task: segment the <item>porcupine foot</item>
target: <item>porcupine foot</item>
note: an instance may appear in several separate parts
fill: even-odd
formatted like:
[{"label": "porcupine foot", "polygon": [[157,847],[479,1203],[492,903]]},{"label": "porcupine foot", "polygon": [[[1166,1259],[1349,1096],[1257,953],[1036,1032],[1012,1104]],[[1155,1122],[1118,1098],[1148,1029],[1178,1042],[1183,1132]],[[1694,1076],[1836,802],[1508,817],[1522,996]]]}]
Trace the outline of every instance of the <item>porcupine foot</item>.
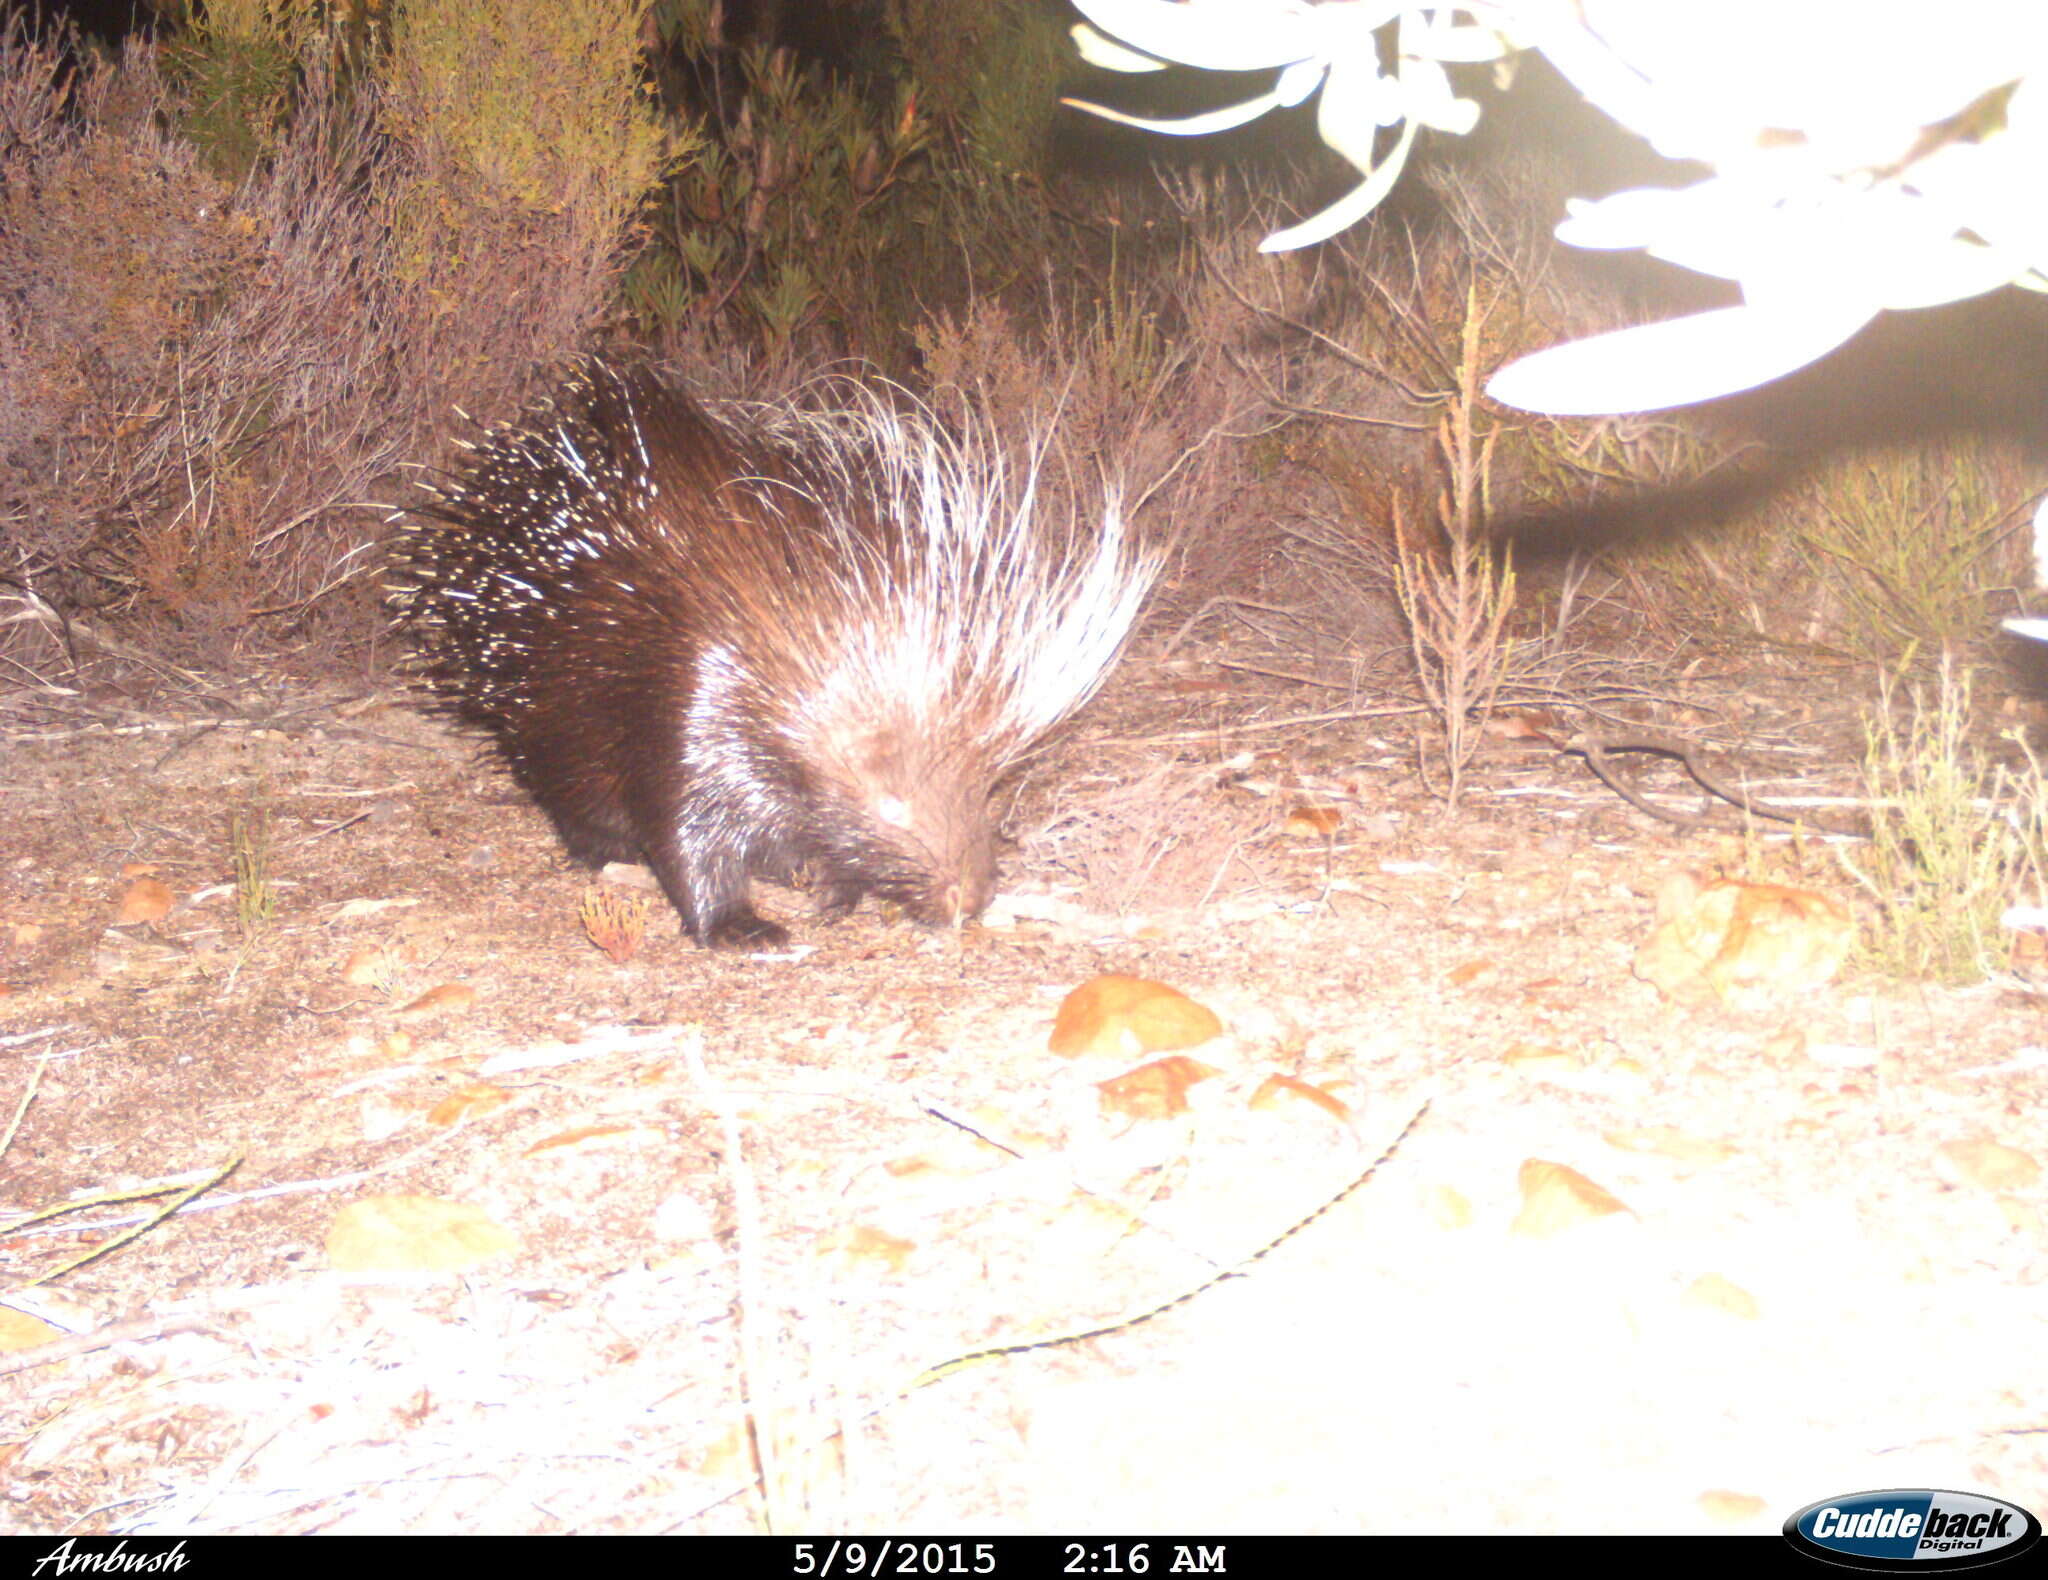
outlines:
[{"label": "porcupine foot", "polygon": [[774,949],[787,946],[790,936],[787,929],[762,917],[750,907],[743,906],[727,911],[703,930],[699,940],[709,948],[753,948]]},{"label": "porcupine foot", "polygon": [[781,948],[790,941],[787,929],[760,916],[751,906],[746,868],[728,852],[715,852],[692,859],[673,846],[665,850],[651,847],[646,854],[665,893],[684,921],[685,930],[700,943],[711,948]]},{"label": "porcupine foot", "polygon": [[836,921],[845,918],[855,910],[867,891],[866,885],[858,882],[837,882],[823,885],[819,891],[816,909],[820,919]]}]

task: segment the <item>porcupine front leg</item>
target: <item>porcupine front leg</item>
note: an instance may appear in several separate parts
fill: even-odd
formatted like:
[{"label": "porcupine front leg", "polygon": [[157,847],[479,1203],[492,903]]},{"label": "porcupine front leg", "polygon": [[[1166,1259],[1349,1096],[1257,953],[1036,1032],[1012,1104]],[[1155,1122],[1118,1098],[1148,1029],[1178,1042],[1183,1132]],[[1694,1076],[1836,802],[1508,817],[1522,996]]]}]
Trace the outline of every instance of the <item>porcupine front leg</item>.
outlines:
[{"label": "porcupine front leg", "polygon": [[737,852],[721,848],[689,850],[688,841],[673,831],[646,843],[645,854],[662,887],[693,939],[707,947],[780,948],[788,943],[788,930],[760,916],[752,907],[745,863]]},{"label": "porcupine front leg", "polygon": [[821,918],[832,920],[842,919],[853,912],[867,893],[867,886],[859,881],[839,881],[823,884],[820,889],[816,908]]}]

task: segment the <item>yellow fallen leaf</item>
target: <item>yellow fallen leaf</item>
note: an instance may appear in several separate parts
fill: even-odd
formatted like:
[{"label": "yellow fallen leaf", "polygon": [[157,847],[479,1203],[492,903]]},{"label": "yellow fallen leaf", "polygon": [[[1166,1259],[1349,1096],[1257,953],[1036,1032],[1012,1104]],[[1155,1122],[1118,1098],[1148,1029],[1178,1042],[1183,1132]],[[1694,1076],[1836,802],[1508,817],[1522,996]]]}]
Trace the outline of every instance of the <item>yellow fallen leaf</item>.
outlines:
[{"label": "yellow fallen leaf", "polygon": [[38,1318],[10,1307],[0,1306],[0,1354],[31,1349],[64,1337],[62,1330]]},{"label": "yellow fallen leaf", "polygon": [[1545,1160],[1529,1159],[1518,1170],[1518,1183],[1524,1202],[1512,1226],[1513,1234],[1544,1239],[1596,1218],[1630,1212],[1623,1202],[1569,1166]]},{"label": "yellow fallen leaf", "polygon": [[2041,1166],[2030,1154],[1987,1138],[1980,1137],[1946,1144],[1940,1149],[1964,1180],[1984,1189],[1996,1192],[2025,1189],[2041,1178]]},{"label": "yellow fallen leaf", "polygon": [[902,1272],[917,1248],[915,1242],[895,1236],[869,1225],[856,1225],[822,1237],[817,1246],[818,1254],[830,1264],[850,1269],[865,1266],[874,1271],[893,1274]]},{"label": "yellow fallen leaf", "polygon": [[473,1205],[418,1195],[368,1196],[341,1209],[330,1224],[326,1244],[329,1261],[337,1270],[365,1272],[429,1271],[436,1272],[466,1271],[487,1260],[519,1249],[519,1238]]},{"label": "yellow fallen leaf", "polygon": [[397,1013],[411,1017],[425,1017],[441,1013],[465,1013],[475,1005],[477,995],[474,989],[464,984],[450,983],[432,988],[401,1008]]},{"label": "yellow fallen leaf", "polygon": [[1697,1278],[1687,1289],[1682,1298],[1684,1304],[1692,1309],[1718,1311],[1747,1320],[1756,1320],[1761,1312],[1754,1295],[1720,1275],[1710,1273]]},{"label": "yellow fallen leaf", "polygon": [[503,1088],[485,1082],[474,1082],[466,1085],[444,1097],[431,1108],[426,1117],[429,1124],[444,1128],[452,1127],[465,1119],[490,1112],[511,1102],[511,1093]]},{"label": "yellow fallen leaf", "polygon": [[1705,1166],[1717,1165],[1735,1155],[1738,1149],[1724,1142],[1690,1136],[1670,1125],[1615,1130],[1604,1133],[1603,1138],[1609,1145],[1626,1152],[1663,1156],[1680,1162]]},{"label": "yellow fallen leaf", "polygon": [[1253,1094],[1247,1106],[1256,1111],[1276,1110],[1294,1102],[1304,1102],[1342,1123],[1350,1123],[1352,1115],[1349,1106],[1319,1086],[1282,1074],[1274,1074],[1267,1077]]},{"label": "yellow fallen leaf", "polygon": [[1697,1502],[1703,1513],[1718,1524],[1730,1525],[1745,1524],[1761,1518],[1768,1506],[1763,1498],[1715,1488],[1701,1494]]}]

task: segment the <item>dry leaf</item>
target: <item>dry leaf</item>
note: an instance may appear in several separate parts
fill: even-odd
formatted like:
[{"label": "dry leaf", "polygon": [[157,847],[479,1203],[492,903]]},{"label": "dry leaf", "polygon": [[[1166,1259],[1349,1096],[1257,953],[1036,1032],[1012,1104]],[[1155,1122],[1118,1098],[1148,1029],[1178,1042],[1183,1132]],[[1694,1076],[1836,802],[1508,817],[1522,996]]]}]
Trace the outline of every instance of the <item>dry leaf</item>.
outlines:
[{"label": "dry leaf", "polygon": [[1296,1101],[1304,1101],[1342,1123],[1349,1124],[1352,1116],[1349,1106],[1323,1088],[1284,1074],[1275,1074],[1267,1077],[1253,1094],[1248,1106],[1257,1111],[1273,1110]]},{"label": "dry leaf", "polygon": [[503,1088],[487,1083],[478,1082],[467,1085],[449,1094],[436,1103],[427,1114],[427,1123],[444,1128],[451,1127],[466,1119],[490,1112],[507,1104],[511,1099],[511,1093]]},{"label": "dry leaf", "polygon": [[837,1479],[844,1475],[844,1443],[837,1431],[821,1442],[815,1440],[818,1419],[798,1412],[783,1411],[739,1423],[723,1434],[703,1455],[694,1467],[697,1474],[715,1482],[754,1482],[762,1472],[754,1447],[757,1430],[766,1443],[781,1442],[784,1451],[776,1458],[777,1473],[810,1478],[805,1484],[818,1485],[825,1478]]},{"label": "dry leaf", "polygon": [[833,1265],[851,1270],[866,1266],[868,1271],[896,1274],[903,1272],[908,1261],[917,1248],[914,1242],[894,1236],[871,1226],[859,1224],[819,1238],[817,1249],[819,1255]]},{"label": "dry leaf", "polygon": [[1522,1073],[1534,1075],[1558,1075],[1575,1073],[1584,1068],[1585,1060],[1579,1053],[1553,1046],[1518,1043],[1510,1046],[1500,1056],[1503,1063]]},{"label": "dry leaf", "polygon": [[1518,1183],[1524,1202],[1512,1226],[1512,1233],[1528,1237],[1547,1238],[1586,1221],[1631,1211],[1620,1200],[1567,1165],[1531,1158],[1518,1170]]},{"label": "dry leaf", "polygon": [[1102,975],[1072,990],[1061,1003],[1048,1044],[1052,1052],[1069,1058],[1088,1052],[1109,1055],[1165,1051],[1198,1045],[1223,1033],[1222,1023],[1210,1010],[1161,983],[1122,975]]},{"label": "dry leaf", "polygon": [[1751,1293],[1718,1274],[1706,1274],[1695,1280],[1687,1289],[1682,1298],[1685,1305],[1694,1309],[1716,1311],[1748,1320],[1756,1320],[1760,1314],[1758,1303]]},{"label": "dry leaf", "polygon": [[1627,1152],[1658,1155],[1684,1163],[1708,1166],[1718,1165],[1736,1154],[1738,1149],[1724,1142],[1694,1138],[1669,1125],[1609,1131],[1602,1135],[1607,1144]]},{"label": "dry leaf", "polygon": [[476,991],[465,984],[449,983],[432,988],[397,1011],[401,1016],[426,1017],[441,1013],[465,1013],[475,1005]]},{"label": "dry leaf", "polygon": [[550,1151],[582,1146],[623,1135],[634,1134],[647,1127],[632,1125],[614,1124],[581,1126],[555,1133],[527,1147],[522,1156],[532,1158]]},{"label": "dry leaf", "polygon": [[1186,1094],[1192,1086],[1221,1072],[1185,1055],[1174,1055],[1152,1062],[1098,1084],[1102,1111],[1140,1120],[1169,1118],[1187,1110]]},{"label": "dry leaf", "polygon": [[1062,1141],[1047,1133],[1022,1124],[1018,1113],[996,1104],[982,1103],[968,1108],[967,1117],[984,1134],[976,1139],[977,1149],[994,1145],[1005,1152],[1026,1153],[1049,1153],[1062,1148]]},{"label": "dry leaf", "polygon": [[1423,1201],[1428,1220],[1436,1227],[1445,1230],[1460,1230],[1471,1226],[1474,1215],[1470,1201],[1460,1192],[1450,1186],[1439,1185],[1429,1188]]},{"label": "dry leaf", "polygon": [[1717,1523],[1729,1525],[1746,1524],[1761,1517],[1768,1506],[1763,1498],[1720,1489],[1714,1489],[1701,1494],[1697,1502],[1703,1513]]},{"label": "dry leaf", "polygon": [[66,1336],[62,1330],[41,1319],[9,1307],[0,1306],[0,1353],[10,1353],[34,1348]]},{"label": "dry leaf", "polygon": [[736,1479],[754,1480],[757,1473],[751,1433],[744,1422],[730,1428],[706,1450],[695,1466],[698,1476],[719,1482]]},{"label": "dry leaf", "polygon": [[397,963],[391,951],[381,946],[369,946],[354,950],[347,958],[342,969],[343,980],[351,985],[386,989],[396,973]]},{"label": "dry leaf", "polygon": [[1502,739],[1520,739],[1554,744],[1553,731],[1558,727],[1529,714],[1511,713],[1490,714],[1482,723],[1482,733]]},{"label": "dry leaf", "polygon": [[143,877],[130,884],[120,900],[117,910],[116,925],[159,921],[168,915],[173,903],[172,892],[155,878]]},{"label": "dry leaf", "polygon": [[1339,810],[1327,806],[1305,805],[1291,810],[1282,825],[1287,834],[1326,838],[1333,835],[1342,824],[1343,816]]},{"label": "dry leaf", "polygon": [[1661,923],[1635,959],[1635,974],[1678,1002],[1702,1002],[1712,996],[1740,1008],[1757,1008],[1768,1002],[1812,991],[1834,979],[1855,941],[1854,921],[1846,907],[1830,896],[1779,886],[1725,880],[1708,885]]},{"label": "dry leaf", "polygon": [[381,1195],[364,1198],[339,1210],[330,1226],[325,1244],[330,1262],[337,1270],[357,1272],[462,1271],[519,1248],[519,1238],[473,1205],[417,1195]]},{"label": "dry leaf", "polygon": [[1447,973],[1445,979],[1448,985],[1456,987],[1466,985],[1479,977],[1497,969],[1497,962],[1488,957],[1465,962]]},{"label": "dry leaf", "polygon": [[1969,1183],[1994,1192],[2024,1189],[2033,1185],[2041,1176],[2041,1165],[2027,1153],[1985,1137],[1943,1144],[1941,1151],[1962,1178]]}]

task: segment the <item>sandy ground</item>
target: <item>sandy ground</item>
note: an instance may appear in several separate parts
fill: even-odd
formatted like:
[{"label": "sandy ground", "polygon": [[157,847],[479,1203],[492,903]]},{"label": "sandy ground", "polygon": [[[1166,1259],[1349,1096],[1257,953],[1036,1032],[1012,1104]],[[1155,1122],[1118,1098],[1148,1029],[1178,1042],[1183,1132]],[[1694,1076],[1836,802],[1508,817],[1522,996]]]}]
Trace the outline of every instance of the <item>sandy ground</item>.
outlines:
[{"label": "sandy ground", "polygon": [[[769,959],[699,952],[657,911],[637,958],[613,965],[577,923],[586,885],[503,775],[394,688],[261,687],[91,703],[14,699],[0,751],[0,1113],[29,1098],[0,1165],[0,1287],[49,1322],[9,1346],[79,1335],[70,1351],[0,1374],[0,1528],[51,1531],[1767,1532],[1812,1499],[1875,1486],[1973,1487],[2048,1512],[2048,1033],[2041,999],[2014,981],[1957,991],[1858,973],[1746,1007],[1670,1001],[1631,970],[1671,875],[1766,862],[1774,879],[1853,899],[1824,844],[1676,833],[1632,810],[1541,741],[1489,741],[1454,820],[1418,785],[1402,719],[1232,733],[1232,723],[1312,710],[1304,699],[1204,696],[1139,658],[1024,792],[1002,900],[982,928],[940,936],[868,910],[828,926],[779,895],[801,947]],[[1068,1059],[1047,1048],[1062,997],[1103,972],[1165,982],[1221,1018],[1183,1113],[1137,1118],[1098,1085],[1155,1056],[1133,1046]],[[1114,848],[1092,807],[1141,783],[1173,797],[1193,868]],[[391,1196],[457,1228],[455,1253],[352,1251],[353,1206]],[[233,812],[269,815],[274,915],[239,926],[228,825]],[[1852,789],[1839,755],[1807,747],[1771,765],[1769,791]],[[1819,742],[1845,718],[1782,701],[1811,690],[1760,676],[1756,707]],[[117,906],[143,869],[169,890],[162,918],[117,925]],[[233,1161],[234,1171],[133,1240],[121,1230]],[[1535,1160],[1581,1209],[1546,1219]],[[1334,833],[1287,825],[1303,803],[1338,807]],[[1363,1186],[1342,1195],[1426,1102],[1423,1118]]]}]

